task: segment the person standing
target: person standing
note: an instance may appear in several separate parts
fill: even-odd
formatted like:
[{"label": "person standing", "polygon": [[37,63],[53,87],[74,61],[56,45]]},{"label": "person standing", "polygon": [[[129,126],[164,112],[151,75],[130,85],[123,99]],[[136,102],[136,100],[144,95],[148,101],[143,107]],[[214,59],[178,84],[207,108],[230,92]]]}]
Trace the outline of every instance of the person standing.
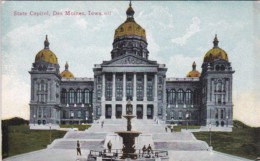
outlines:
[{"label": "person standing", "polygon": [[150,143],[147,148],[148,155],[150,155],[150,152],[153,153],[152,150]]},{"label": "person standing", "polygon": [[146,152],[146,149],[147,151],[145,144],[142,149],[143,153],[142,154],[143,157]]},{"label": "person standing", "polygon": [[111,153],[112,148],[112,144],[110,139],[107,145],[108,149],[108,152]]},{"label": "person standing", "polygon": [[77,151],[77,155],[80,155],[81,157],[81,150],[79,140],[77,140],[77,149],[76,147]]},{"label": "person standing", "polygon": [[165,126],[165,130],[167,134],[167,126]]}]

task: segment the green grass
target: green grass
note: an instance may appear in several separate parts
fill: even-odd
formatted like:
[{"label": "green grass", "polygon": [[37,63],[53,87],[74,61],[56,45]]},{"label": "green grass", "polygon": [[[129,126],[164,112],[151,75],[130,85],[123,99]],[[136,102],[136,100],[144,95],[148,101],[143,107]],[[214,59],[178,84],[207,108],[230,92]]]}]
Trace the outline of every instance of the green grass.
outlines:
[{"label": "green grass", "polygon": [[[183,126],[174,126],[174,131],[176,132],[180,132],[182,128],[183,129],[186,129],[187,126],[185,125],[181,125]],[[200,129],[200,126],[196,126],[190,125],[192,126],[188,126],[188,129]],[[171,125],[168,125],[168,129],[170,132],[170,129]]]},{"label": "green grass", "polygon": [[[50,131],[48,130],[30,130],[28,125],[14,125],[8,127],[8,156],[12,156],[15,155],[29,152],[46,148],[49,143],[50,145]],[[52,141],[58,138],[62,138],[65,135],[66,131],[62,131],[52,130],[51,132],[52,140],[51,138]],[[7,154],[3,154],[3,156],[7,156]]]},{"label": "green grass", "polygon": [[65,124],[67,125],[60,125],[61,128],[78,128],[79,131],[83,131],[89,128],[90,127],[92,126],[89,124],[84,124],[80,125],[76,124],[78,125],[72,124],[74,125],[69,125]]},{"label": "green grass", "polygon": [[[246,127],[248,128],[233,128],[233,132],[211,132],[211,145],[213,146],[213,150],[238,156],[250,159],[255,159],[260,156],[260,128],[252,128]],[[209,132],[197,132],[193,133],[197,139],[205,141],[209,144]]]}]

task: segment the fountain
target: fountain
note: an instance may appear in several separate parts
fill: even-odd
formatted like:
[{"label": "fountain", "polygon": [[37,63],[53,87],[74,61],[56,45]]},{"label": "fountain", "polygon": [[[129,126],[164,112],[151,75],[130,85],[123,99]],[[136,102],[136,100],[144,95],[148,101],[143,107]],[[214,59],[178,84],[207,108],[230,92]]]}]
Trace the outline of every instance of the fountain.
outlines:
[{"label": "fountain", "polygon": [[137,117],[133,115],[133,108],[131,103],[129,99],[128,102],[126,106],[126,115],[122,116],[127,119],[127,131],[123,131],[115,132],[116,133],[121,137],[123,138],[123,148],[122,150],[123,154],[121,158],[122,159],[130,158],[133,159],[137,159],[137,155],[135,153],[135,138],[139,136],[142,133],[137,131],[132,131],[131,119]]}]

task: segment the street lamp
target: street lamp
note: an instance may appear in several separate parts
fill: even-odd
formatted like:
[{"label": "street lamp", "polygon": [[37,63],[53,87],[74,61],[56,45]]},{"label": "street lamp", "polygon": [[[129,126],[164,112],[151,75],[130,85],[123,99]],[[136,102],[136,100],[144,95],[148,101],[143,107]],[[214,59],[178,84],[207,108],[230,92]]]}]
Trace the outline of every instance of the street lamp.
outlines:
[{"label": "street lamp", "polygon": [[35,125],[35,121],[36,115],[35,114],[33,115],[34,121],[34,127]]},{"label": "street lamp", "polygon": [[53,124],[49,123],[49,129],[50,129],[49,134],[49,138],[50,144],[52,139],[51,130],[51,125]]},{"label": "street lamp", "polygon": [[186,124],[187,122],[186,127],[186,131],[188,128],[188,123],[189,113],[186,113]]},{"label": "street lamp", "polygon": [[212,127],[211,123],[209,123],[209,127],[210,137],[210,148],[211,146],[211,125]]},{"label": "street lamp", "polygon": [[228,126],[228,114],[226,117],[226,123],[227,121],[226,126],[227,128]]}]

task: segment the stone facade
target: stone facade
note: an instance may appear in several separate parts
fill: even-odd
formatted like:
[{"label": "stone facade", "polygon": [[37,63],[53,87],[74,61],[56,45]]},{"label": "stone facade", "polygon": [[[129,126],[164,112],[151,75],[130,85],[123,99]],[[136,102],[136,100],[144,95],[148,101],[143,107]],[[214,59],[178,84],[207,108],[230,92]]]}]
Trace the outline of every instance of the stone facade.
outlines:
[{"label": "stone facade", "polygon": [[211,124],[218,126],[232,125],[232,119],[233,106],[232,97],[232,76],[234,72],[228,59],[226,52],[218,47],[217,35],[213,41],[214,47],[206,53],[202,67],[202,73],[197,71],[195,61],[192,66],[192,71],[188,73],[187,77],[181,78],[166,78],[167,69],[165,64],[160,64],[154,61],[148,59],[149,55],[146,38],[145,31],[141,26],[136,23],[133,16],[134,12],[131,3],[126,13],[127,17],[126,21],[118,27],[115,31],[113,46],[111,53],[111,60],[102,62],[101,64],[95,64],[93,70],[94,74],[94,78],[76,78],[68,69],[68,63],[66,63],[64,71],[60,74],[59,65],[56,56],[49,48],[49,42],[46,35],[44,45],[44,49],[37,54],[31,70],[31,90],[30,113],[30,124],[77,124],[89,122],[99,119],[120,119],[126,112],[126,104],[130,100],[133,106],[133,114],[137,116],[137,119],[159,119],[164,120],[169,123],[202,125]]}]

